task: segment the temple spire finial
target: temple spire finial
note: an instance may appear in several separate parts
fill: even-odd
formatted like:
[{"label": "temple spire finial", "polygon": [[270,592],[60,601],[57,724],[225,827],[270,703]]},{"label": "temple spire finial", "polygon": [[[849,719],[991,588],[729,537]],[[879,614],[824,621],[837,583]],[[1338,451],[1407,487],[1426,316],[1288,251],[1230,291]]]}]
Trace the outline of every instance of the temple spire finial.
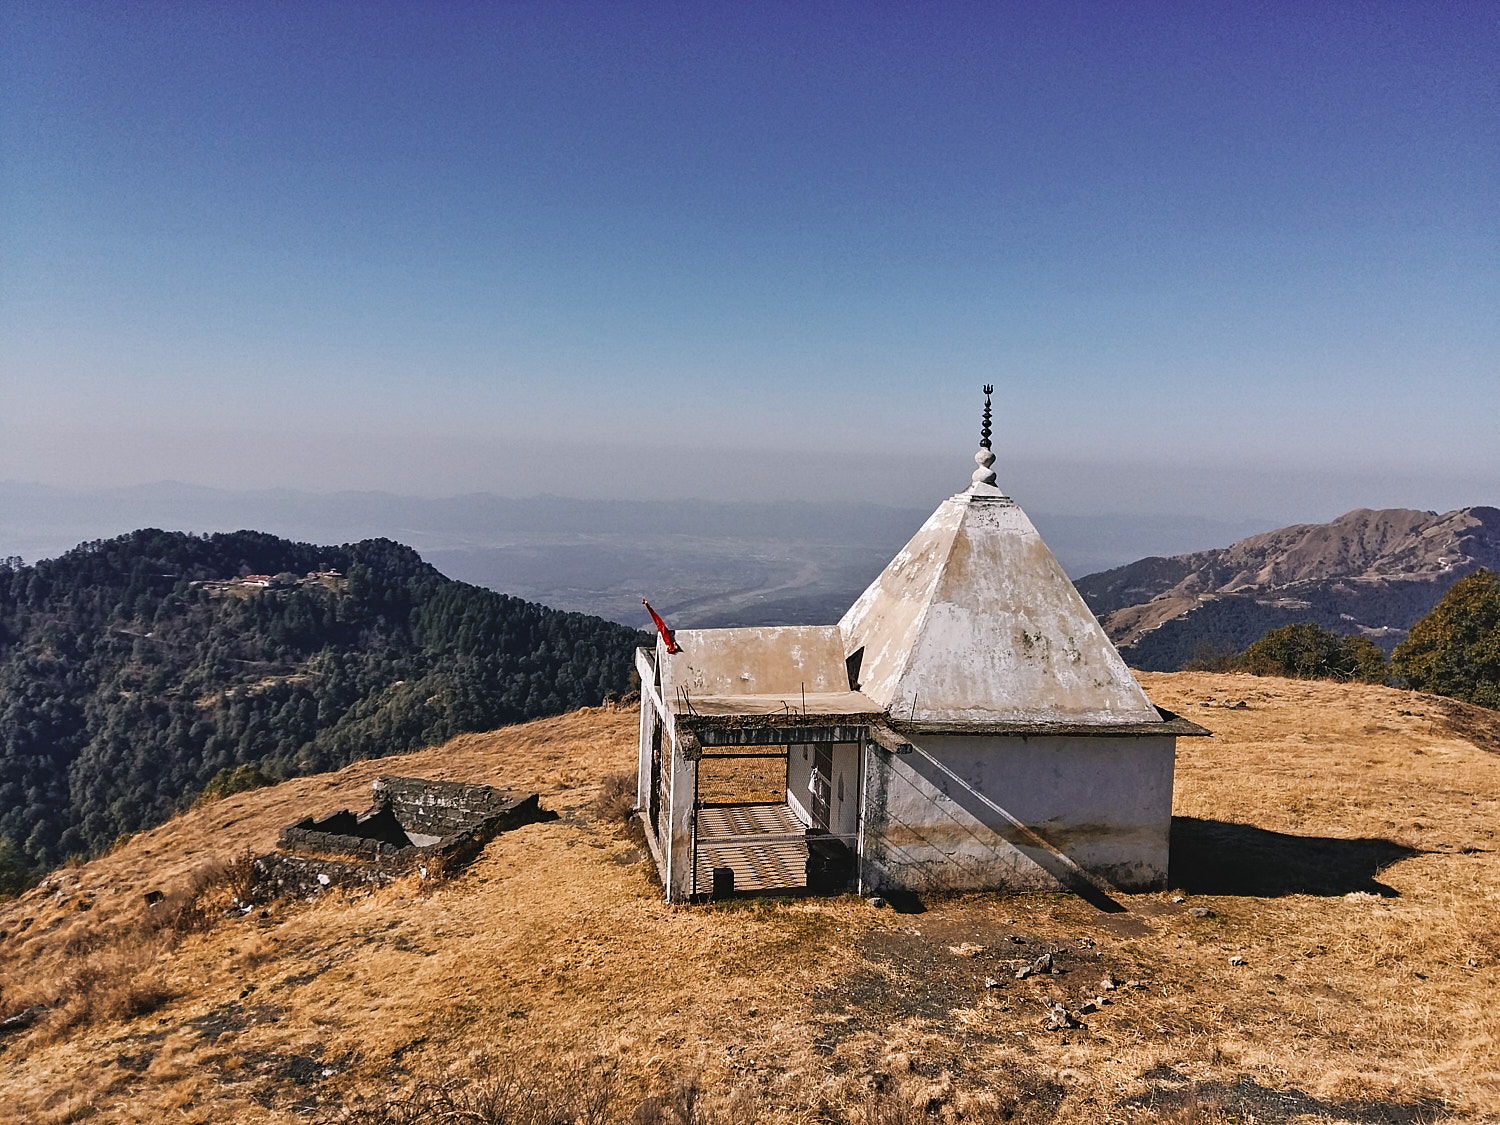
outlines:
[{"label": "temple spire finial", "polygon": [[985,401],[979,449],[973,457],[979,467],[972,474],[969,492],[980,495],[1005,496],[998,487],[996,474],[992,468],[995,458],[992,451],[991,434],[991,396],[993,392],[993,385],[986,384],[983,388],[986,397]]}]

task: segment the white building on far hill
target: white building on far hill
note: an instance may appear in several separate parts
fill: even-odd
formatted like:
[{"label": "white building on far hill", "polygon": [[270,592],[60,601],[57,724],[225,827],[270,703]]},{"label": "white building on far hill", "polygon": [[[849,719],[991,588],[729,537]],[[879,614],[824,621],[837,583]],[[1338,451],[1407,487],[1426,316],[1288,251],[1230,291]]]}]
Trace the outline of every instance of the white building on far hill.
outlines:
[{"label": "white building on far hill", "polygon": [[836,625],[680,631],[637,655],[642,697],[638,807],[670,901],[748,890],[897,891],[1066,888],[1147,890],[1166,884],[1176,736],[1208,733],[1153,706],[1022,510],[994,483],[987,397],[978,467],[968,488],[944,501]]}]

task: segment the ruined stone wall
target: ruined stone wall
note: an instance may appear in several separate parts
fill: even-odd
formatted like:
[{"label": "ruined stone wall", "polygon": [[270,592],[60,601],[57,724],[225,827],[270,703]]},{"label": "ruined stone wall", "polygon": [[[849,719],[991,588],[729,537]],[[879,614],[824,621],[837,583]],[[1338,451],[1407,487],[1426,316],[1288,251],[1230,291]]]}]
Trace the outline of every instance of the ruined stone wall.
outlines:
[{"label": "ruined stone wall", "polygon": [[[486,786],[385,776],[374,782],[375,802],[370,812],[360,817],[345,809],[321,818],[307,817],[283,829],[278,843],[281,851],[257,859],[257,883],[271,895],[311,896],[331,885],[350,887],[379,886],[407,873],[428,868],[451,870],[470,861],[496,833],[554,815],[542,812],[537,794],[510,793]],[[416,833],[418,843],[412,843],[405,833]]]},{"label": "ruined stone wall", "polygon": [[373,889],[388,884],[407,872],[382,863],[363,863],[334,859],[324,856],[307,856],[277,852],[258,857],[255,861],[255,879],[249,897],[252,901],[265,902],[278,898],[313,898],[335,887],[350,889]]},{"label": "ruined stone wall", "polygon": [[[513,818],[522,815],[517,804],[518,795],[482,785],[386,776],[381,776],[373,783],[377,803],[385,802],[404,827],[411,831],[439,837],[446,837],[492,818]],[[532,797],[531,802],[534,816],[536,799]]]},{"label": "ruined stone wall", "polygon": [[320,820],[311,817],[305,818],[282,830],[277,844],[287,851],[343,854],[367,859],[412,860],[419,854],[433,849],[420,849],[409,844],[397,845],[386,841],[328,830],[320,826],[330,822],[341,825],[346,819],[351,829],[355,822],[354,815],[346,810]]}]

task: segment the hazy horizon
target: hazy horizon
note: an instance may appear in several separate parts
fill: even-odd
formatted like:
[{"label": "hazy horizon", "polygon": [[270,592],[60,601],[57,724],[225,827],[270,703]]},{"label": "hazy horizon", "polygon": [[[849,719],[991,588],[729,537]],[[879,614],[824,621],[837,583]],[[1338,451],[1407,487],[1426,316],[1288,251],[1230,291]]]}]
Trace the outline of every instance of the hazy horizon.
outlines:
[{"label": "hazy horizon", "polygon": [[1500,145],[1500,8],[1483,5],[1213,9],[1184,5],[842,7],[649,5],[117,5],[36,1],[9,9],[0,36],[0,478],[85,489],[172,479],[212,487],[641,499],[866,501],[928,509],[968,478],[985,382],[994,384],[999,479],[1031,511],[1110,517],[1167,515],[1276,524],[1326,519],[1355,506],[1446,509],[1500,498]]},{"label": "hazy horizon", "polygon": [[[926,519],[930,509],[854,502],[683,500],[584,500],[553,496],[506,498],[485,493],[443,498],[405,497],[383,492],[231,491],[174,483],[80,491],[0,480],[0,556],[54,557],[84,541],[111,537],[146,526],[194,533],[254,529],[303,542],[331,545],[378,536],[406,543],[446,575],[558,608],[597,614],[640,627],[649,622],[639,600],[646,595],[680,625],[825,623],[836,618]],[[1265,527],[1197,517],[1071,516],[1032,510],[1033,519],[1067,571],[1075,577],[1149,555],[1215,546]]]}]

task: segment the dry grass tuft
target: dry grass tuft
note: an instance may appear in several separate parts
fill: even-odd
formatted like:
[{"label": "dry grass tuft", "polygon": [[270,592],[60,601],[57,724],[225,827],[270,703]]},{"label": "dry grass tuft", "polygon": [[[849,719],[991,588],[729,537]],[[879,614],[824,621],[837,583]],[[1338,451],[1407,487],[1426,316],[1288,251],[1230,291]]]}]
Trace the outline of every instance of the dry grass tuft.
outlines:
[{"label": "dry grass tuft", "polygon": [[280,952],[274,942],[268,940],[264,935],[256,934],[246,947],[234,951],[230,965],[236,972],[243,973],[250,972],[274,960]]},{"label": "dry grass tuft", "polygon": [[598,795],[593,806],[594,815],[603,822],[617,824],[626,824],[634,813],[637,793],[637,775],[633,773],[612,772],[605,775],[601,782]]},{"label": "dry grass tuft", "polygon": [[182,935],[207,932],[227,912],[248,902],[255,880],[254,855],[247,849],[226,860],[213,861],[203,865],[193,872],[187,884],[148,908],[142,923],[143,931],[169,930]]},{"label": "dry grass tuft", "polygon": [[82,1028],[101,1023],[123,1022],[154,1012],[174,998],[175,993],[167,984],[157,964],[160,949],[138,944],[133,946],[115,945],[86,957],[55,983],[46,1002],[50,1010],[40,1025],[38,1035],[42,1042],[59,1040]]},{"label": "dry grass tuft", "polygon": [[[620,1120],[620,1089],[611,1073],[572,1061],[555,1071],[540,1070],[530,1063],[481,1057],[466,1068],[420,1079],[407,1089],[361,1101],[319,1119],[328,1125],[567,1125],[611,1125]],[[677,1119],[676,1125],[697,1125],[697,1118]]]}]

